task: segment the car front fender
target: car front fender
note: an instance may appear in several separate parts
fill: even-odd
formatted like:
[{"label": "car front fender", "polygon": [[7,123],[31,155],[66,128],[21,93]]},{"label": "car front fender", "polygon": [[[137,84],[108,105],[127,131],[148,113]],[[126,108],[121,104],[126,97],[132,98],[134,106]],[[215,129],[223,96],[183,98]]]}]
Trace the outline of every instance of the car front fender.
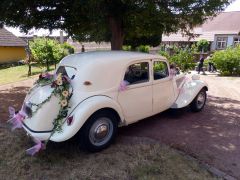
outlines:
[{"label": "car front fender", "polygon": [[70,113],[69,117],[73,115],[73,120],[71,125],[68,125],[66,120],[62,126],[62,131],[60,132],[55,132],[50,139],[52,141],[59,142],[67,140],[74,136],[80,129],[92,114],[101,109],[108,108],[112,109],[117,112],[120,118],[120,121],[123,122],[124,120],[123,114],[119,105],[111,98],[107,96],[99,95],[97,96],[93,96],[86,99],[79,103],[77,107]]},{"label": "car front fender", "polygon": [[206,88],[206,90],[208,90],[208,86],[207,83],[201,80],[188,80],[190,81],[186,81],[181,88],[178,89],[178,96],[175,102],[171,107],[171,108],[176,109],[185,107],[189,105],[194,99],[201,90],[201,89]]}]

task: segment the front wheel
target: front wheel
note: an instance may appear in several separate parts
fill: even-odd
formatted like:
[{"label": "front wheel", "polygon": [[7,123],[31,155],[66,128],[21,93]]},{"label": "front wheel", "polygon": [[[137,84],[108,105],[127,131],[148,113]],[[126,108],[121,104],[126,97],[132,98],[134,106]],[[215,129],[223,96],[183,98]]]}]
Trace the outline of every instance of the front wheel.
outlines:
[{"label": "front wheel", "polygon": [[206,91],[205,89],[202,89],[194,99],[191,103],[190,105],[190,109],[194,112],[198,112],[202,110],[204,108],[206,101],[207,96]]},{"label": "front wheel", "polygon": [[79,136],[80,142],[82,147],[87,150],[91,152],[97,152],[102,150],[108,147],[113,141],[117,133],[118,124],[118,120],[114,113],[113,113],[109,111],[101,111],[92,115],[87,121],[80,131]]}]

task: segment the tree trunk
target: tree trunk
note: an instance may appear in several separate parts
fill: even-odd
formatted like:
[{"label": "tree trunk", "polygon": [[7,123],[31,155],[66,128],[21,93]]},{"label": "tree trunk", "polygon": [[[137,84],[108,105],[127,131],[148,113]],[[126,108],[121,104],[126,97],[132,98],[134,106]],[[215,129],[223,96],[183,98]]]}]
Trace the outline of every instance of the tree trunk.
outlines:
[{"label": "tree trunk", "polygon": [[111,17],[109,18],[109,22],[111,33],[111,50],[121,50],[122,48],[124,35],[123,37],[123,31],[122,22],[121,20],[117,20],[116,18]]},{"label": "tree trunk", "polygon": [[28,76],[31,76],[32,75],[31,66],[31,62],[28,62]]}]

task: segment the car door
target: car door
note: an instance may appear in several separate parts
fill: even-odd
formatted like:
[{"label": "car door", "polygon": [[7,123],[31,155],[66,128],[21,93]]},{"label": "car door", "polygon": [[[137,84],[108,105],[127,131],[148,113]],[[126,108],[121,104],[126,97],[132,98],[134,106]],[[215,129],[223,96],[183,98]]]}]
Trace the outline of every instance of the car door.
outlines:
[{"label": "car door", "polygon": [[153,113],[156,114],[165,110],[171,107],[171,106],[174,102],[175,98],[173,83],[172,77],[170,77],[169,72],[169,67],[167,62],[163,60],[153,60],[152,64],[153,70],[153,95]]},{"label": "car door", "polygon": [[125,73],[123,79],[124,84],[125,82],[126,88],[123,89],[125,90],[120,90],[118,96],[118,101],[123,111],[127,125],[134,122],[152,115],[152,80],[150,75],[150,71],[151,65],[150,60],[146,60],[144,61],[138,61],[128,65],[125,70]]}]

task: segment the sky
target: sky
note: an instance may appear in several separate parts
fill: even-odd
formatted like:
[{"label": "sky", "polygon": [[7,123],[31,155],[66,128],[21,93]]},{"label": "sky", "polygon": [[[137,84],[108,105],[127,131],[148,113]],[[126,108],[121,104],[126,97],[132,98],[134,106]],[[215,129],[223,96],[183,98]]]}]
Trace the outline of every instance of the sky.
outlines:
[{"label": "sky", "polygon": [[[51,35],[50,32],[47,30],[42,29],[37,31],[33,30],[29,32],[31,33],[27,34],[31,36],[33,35],[42,36],[59,36],[60,32],[60,30],[54,30]],[[234,0],[236,1],[232,1],[234,2],[228,6],[225,10],[225,12],[236,11],[240,11],[240,0]],[[18,28],[4,27],[8,30],[14,34],[14,35],[19,36],[25,36],[25,34],[20,32],[20,30]],[[64,34],[65,36],[65,33]]]},{"label": "sky", "polygon": [[227,7],[225,11],[227,12],[232,11],[240,11],[240,0],[235,0],[234,2]]}]

